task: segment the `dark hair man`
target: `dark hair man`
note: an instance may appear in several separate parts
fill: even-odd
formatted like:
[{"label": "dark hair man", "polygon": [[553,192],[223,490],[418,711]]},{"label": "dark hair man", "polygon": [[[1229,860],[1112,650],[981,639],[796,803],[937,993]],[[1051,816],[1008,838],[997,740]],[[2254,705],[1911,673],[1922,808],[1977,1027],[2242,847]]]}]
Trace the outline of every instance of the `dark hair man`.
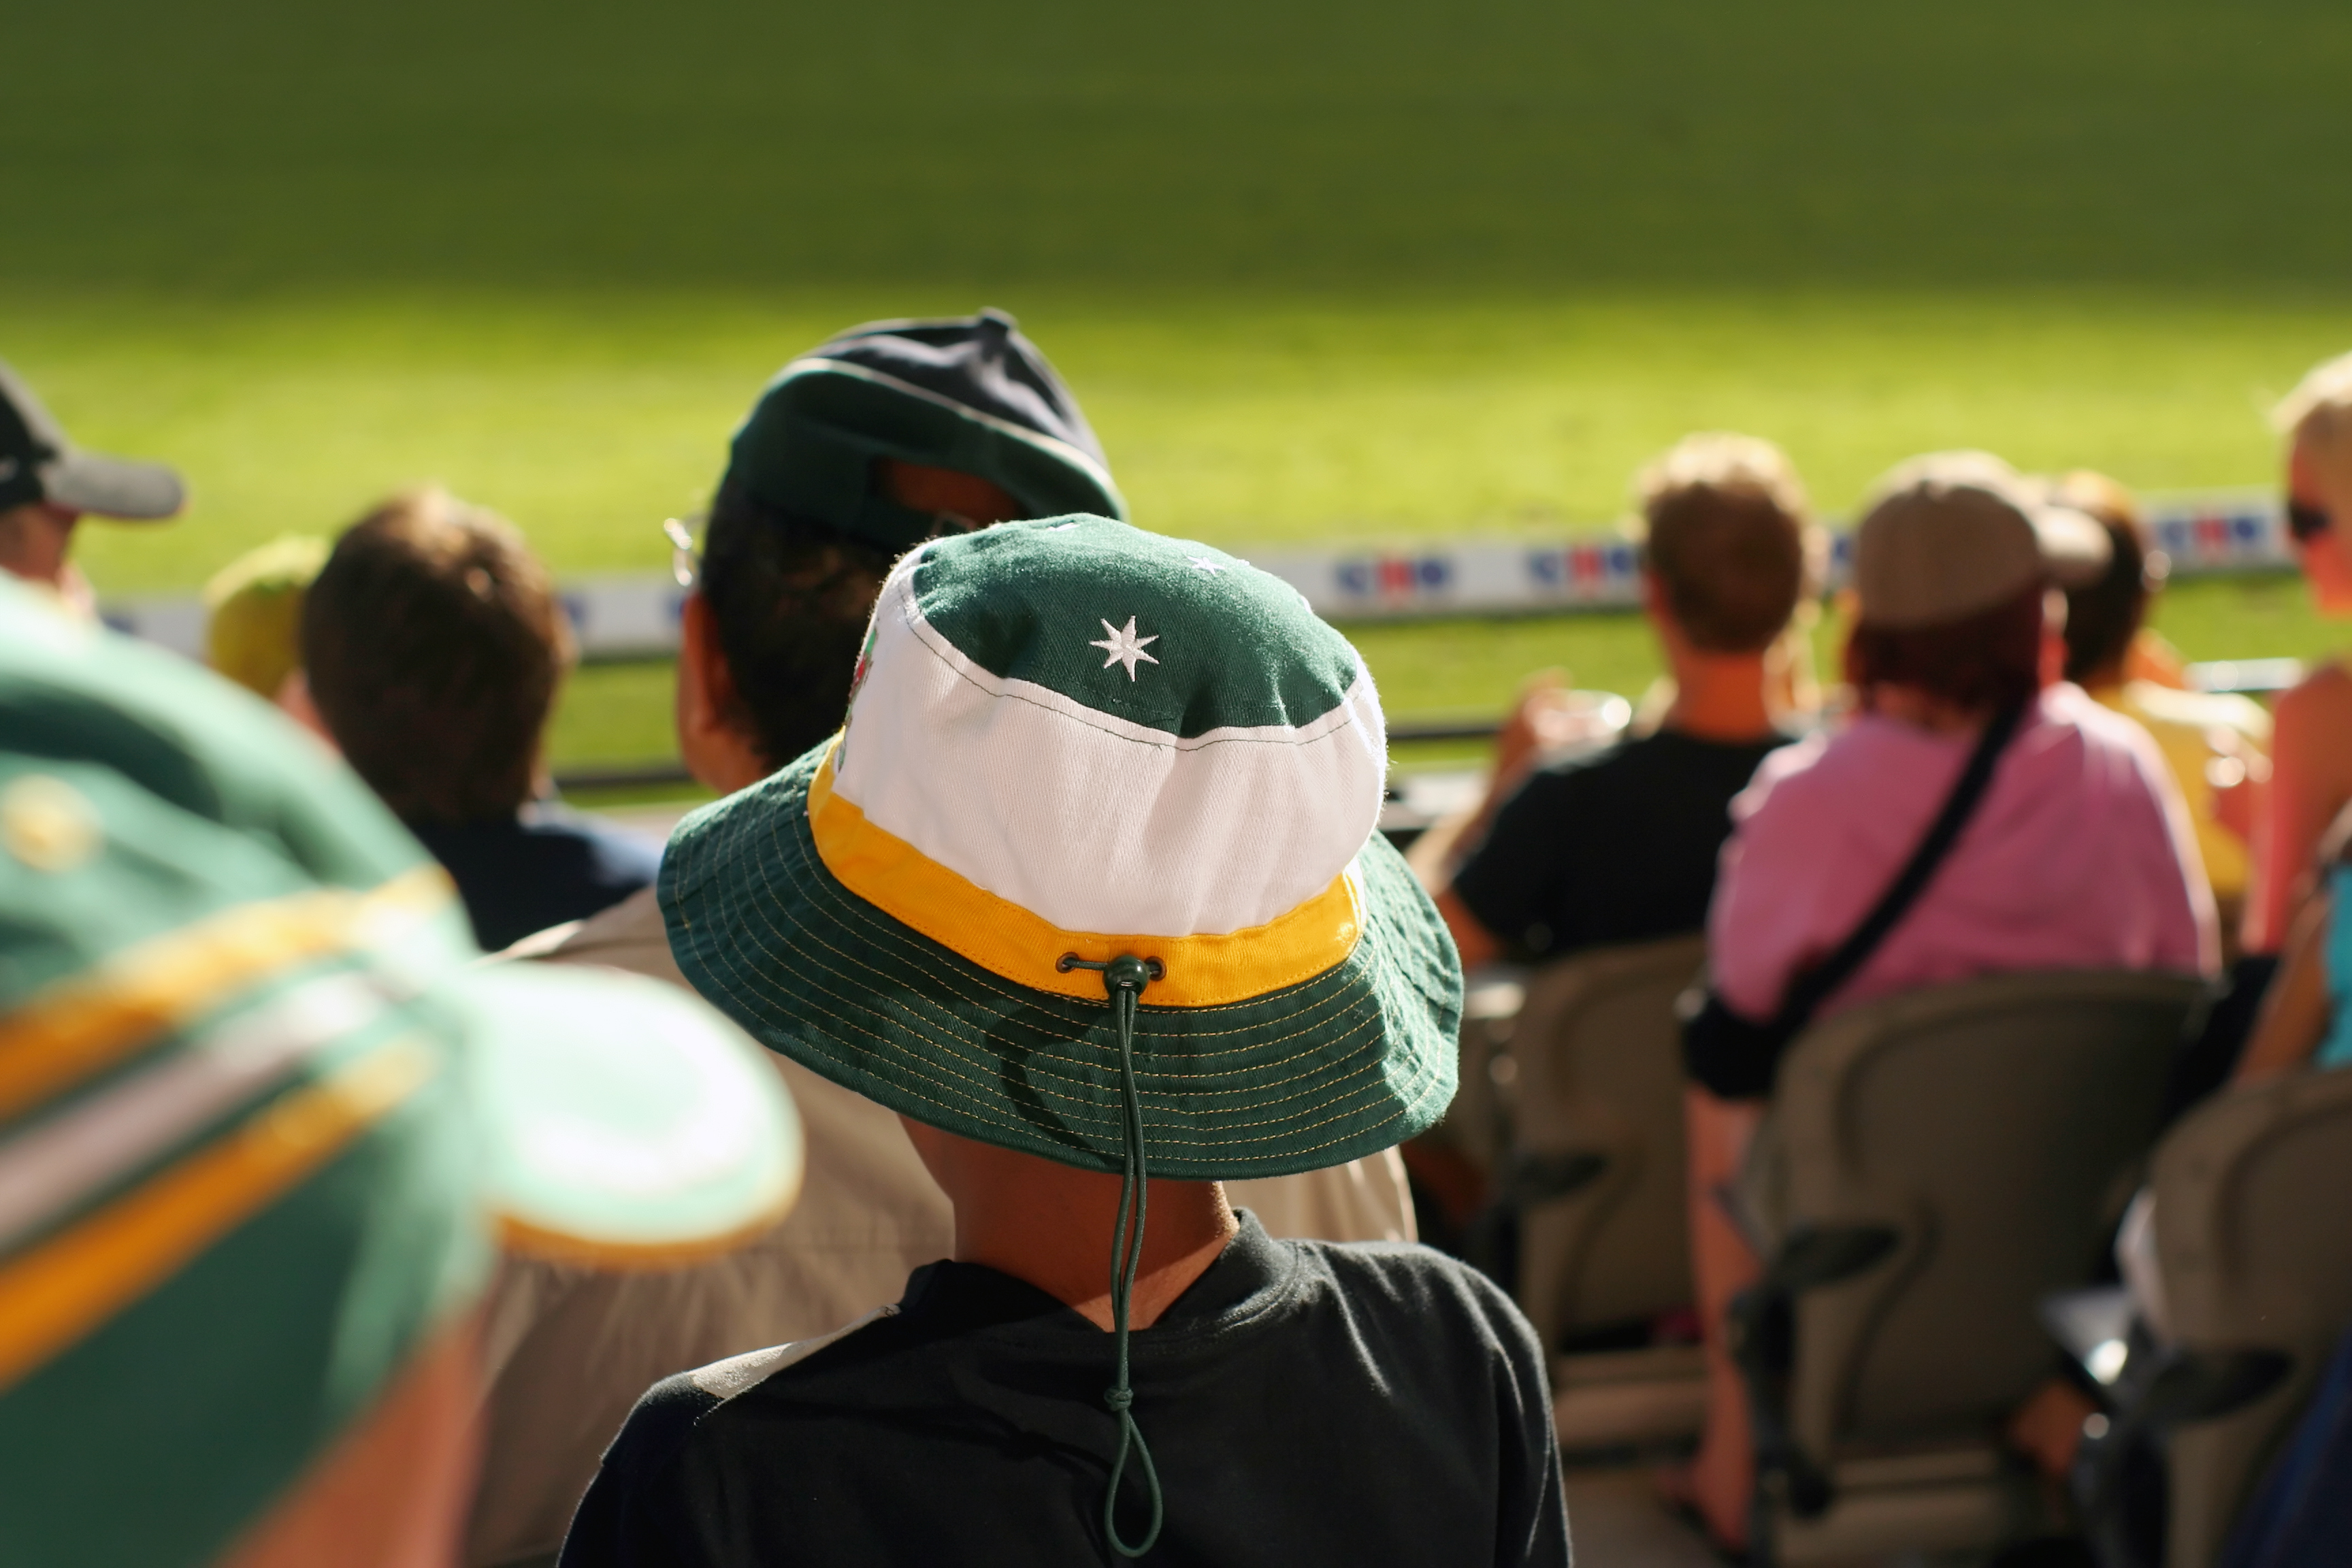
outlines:
[{"label": "dark hair man", "polygon": [[788,364],[770,384],[736,436],[712,505],[684,617],[677,714],[688,764],[710,786],[730,791],[785,764],[841,725],[850,680],[878,587],[894,559],[923,540],[1019,519],[1087,512],[1121,518],[1127,514],[1097,439],[1066,385],[1008,315],[990,310],[970,319],[871,323],[845,333]]},{"label": "dark hair man", "polygon": [[1768,753],[1790,741],[1772,708],[1769,657],[1815,577],[1820,540],[1793,467],[1770,442],[1726,433],[1692,435],[1644,470],[1639,482],[1643,532],[1643,606],[1675,682],[1675,699],[1656,731],[1526,773],[1534,758],[1503,760],[1488,807],[1492,821],[1438,901],[1467,965],[1474,968],[1510,950],[1548,960],[1606,943],[1644,941],[1700,930],[1713,888],[1717,853],[1731,826],[1727,805]]},{"label": "dark hair man", "polygon": [[282,720],[188,662],[66,618],[17,584],[0,584],[0,1563],[75,1568],[129,1563],[252,1568],[440,1568],[450,1562],[475,1456],[485,1292],[499,1248],[649,1268],[707,1254],[789,1206],[800,1170],[789,1105],[740,1033],[677,991],[627,976],[480,971],[446,879],[353,776]]},{"label": "dark hair man", "polygon": [[32,391],[4,363],[0,363],[0,570],[45,586],[83,614],[93,609],[89,585],[68,557],[76,524],[85,513],[125,521],[154,521],[174,516],[184,506],[184,489],[176,472],[160,465],[115,458],[79,449]]},{"label": "dark hair man", "polygon": [[[676,718],[683,754],[698,779],[722,795],[746,790],[842,727],[859,653],[889,563],[914,543],[1003,521],[1083,512],[1122,516],[1124,508],[1075,397],[1009,316],[987,310],[967,319],[875,323],[850,331],[793,360],[770,384],[734,438],[698,563],[681,524],[671,529],[686,598]],[[833,1331],[895,1298],[911,1270],[953,1247],[953,1212],[892,1114],[872,1100],[778,1056],[807,1130],[810,1177],[807,1197],[788,1220],[734,1256],[666,1277],[611,1277],[533,1264],[509,1276],[485,1468],[469,1537],[468,1560],[488,1568],[553,1552],[609,1439],[646,1386],[682,1367]],[[1411,1237],[1411,1211],[1400,1161],[1388,1152],[1303,1174],[1234,1184],[1272,1234],[1346,1240]],[[621,967],[686,984],[650,889],[572,929],[524,945],[536,957]]]},{"label": "dark hair man", "polygon": [[481,945],[494,951],[551,925],[594,913],[650,883],[659,858],[654,847],[543,803],[542,734],[573,653],[571,634],[547,574],[510,523],[433,487],[398,494],[346,531],[309,589],[301,613],[301,653],[309,700],[343,755],[455,878]]},{"label": "dark hair man", "polygon": [[[1845,661],[1860,710],[1850,725],[1772,758],[1741,802],[1709,926],[1714,985],[1742,1016],[1769,1017],[1791,977],[1839,944],[1911,852],[1987,723],[2005,708],[2024,710],[1977,815],[1919,900],[1818,1016],[1908,987],[2012,970],[2071,966],[2209,970],[2216,958],[2214,921],[2185,813],[2148,734],[2057,679],[2064,651],[2059,626],[2044,613],[2054,587],[2095,582],[2110,559],[2105,531],[2079,511],[2048,505],[1997,458],[1962,451],[1914,459],[1885,479],[1855,534],[1856,613]],[[1769,1063],[1740,1087],[1728,1063],[1718,1094],[1764,1093]]]},{"label": "dark hair man", "polygon": [[1227,1203],[1225,1177],[1312,1169],[1388,1147],[1434,1122],[1454,1091],[1461,974],[1430,900],[1375,829],[1387,765],[1379,703],[1356,653],[1280,581],[1213,549],[1077,516],[930,542],[887,578],[845,730],[765,780],[688,818],[671,840],[659,896],[677,959],[694,984],[781,1055],[897,1112],[956,1210],[953,1258],[915,1271],[898,1302],[824,1338],[750,1352],[658,1384],[616,1439],[564,1545],[570,1568],[934,1561],[1066,1563],[1498,1563],[1567,1565],[1570,1547],[1540,1344],[1499,1289],[1427,1248],[1278,1241]]}]

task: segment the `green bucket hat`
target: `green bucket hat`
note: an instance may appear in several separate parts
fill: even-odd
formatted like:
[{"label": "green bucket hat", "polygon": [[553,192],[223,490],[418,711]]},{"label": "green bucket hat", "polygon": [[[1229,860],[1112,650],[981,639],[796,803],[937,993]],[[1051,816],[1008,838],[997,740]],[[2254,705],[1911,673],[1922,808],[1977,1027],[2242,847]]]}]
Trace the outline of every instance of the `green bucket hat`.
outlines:
[{"label": "green bucket hat", "polygon": [[1383,719],[1361,659],[1288,585],[1230,555],[1096,516],[1011,524],[930,542],[902,559],[882,587],[843,733],[769,779],[687,817],[664,855],[659,892],[674,953],[691,984],[772,1049],[911,1119],[986,1142],[1126,1178],[1112,1279],[1121,1443],[1148,1463],[1126,1405],[1126,1302],[1140,1247],[1147,1176],[1204,1180],[1289,1173],[1339,1163],[1391,1146],[1434,1123],[1454,1093],[1462,979],[1453,942],[1421,886],[1376,829],[1386,770]]},{"label": "green bucket hat", "polygon": [[723,488],[732,487],[776,515],[812,521],[896,552],[937,532],[939,518],[893,501],[874,484],[875,460],[883,458],[956,470],[987,479],[1011,494],[1033,519],[1089,511],[1124,518],[1126,509],[1096,437],[1061,378],[1009,315],[989,309],[973,317],[873,322],[847,331],[788,364],[771,382],[733,438]]},{"label": "green bucket hat", "polygon": [[798,1190],[799,1134],[776,1075],[731,1026],[672,986],[615,975],[480,968],[446,878],[352,776],[265,705],[190,664],[51,613],[23,590],[0,586],[0,1466],[11,1500],[0,1511],[0,1562],[205,1564],[258,1522],[485,1287],[496,1247],[603,1266],[667,1266],[728,1247],[781,1217]]}]

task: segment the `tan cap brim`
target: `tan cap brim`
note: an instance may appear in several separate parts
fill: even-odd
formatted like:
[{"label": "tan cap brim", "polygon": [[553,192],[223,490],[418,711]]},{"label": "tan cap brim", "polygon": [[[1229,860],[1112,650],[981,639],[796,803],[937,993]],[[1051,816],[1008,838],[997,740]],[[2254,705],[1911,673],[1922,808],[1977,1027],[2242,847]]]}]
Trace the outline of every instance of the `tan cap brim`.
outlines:
[{"label": "tan cap brim", "polygon": [[2099,581],[2113,557],[2113,542],[2106,528],[2086,514],[2068,507],[2046,504],[2025,509],[2045,566],[2054,583],[2062,588],[2080,588]]}]

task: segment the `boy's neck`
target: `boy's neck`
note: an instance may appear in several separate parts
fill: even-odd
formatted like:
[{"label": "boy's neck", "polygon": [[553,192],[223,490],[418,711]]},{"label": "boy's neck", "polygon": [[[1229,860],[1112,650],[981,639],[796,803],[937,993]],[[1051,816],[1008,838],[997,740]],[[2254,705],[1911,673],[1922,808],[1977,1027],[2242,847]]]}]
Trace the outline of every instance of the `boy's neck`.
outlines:
[{"label": "boy's neck", "polygon": [[[1064,1179],[1046,1192],[1026,1183],[1021,1194],[950,1194],[956,1201],[956,1259],[987,1265],[1038,1287],[1107,1331],[1114,1326],[1109,1292],[1119,1178],[1048,1166]],[[1214,1262],[1238,1228],[1221,1184],[1152,1180],[1149,1186],[1144,1247],[1129,1311],[1131,1328],[1147,1328]]]},{"label": "boy's neck", "polygon": [[[989,1266],[1043,1289],[1108,1331],[1114,1325],[1108,1295],[1121,1184],[1118,1175],[1084,1170],[952,1134],[901,1116],[902,1122],[919,1157],[956,1208],[955,1259]],[[1129,1311],[1130,1327],[1148,1327],[1214,1261],[1238,1228],[1221,1183],[1154,1180],[1149,1184],[1144,1244]]]}]

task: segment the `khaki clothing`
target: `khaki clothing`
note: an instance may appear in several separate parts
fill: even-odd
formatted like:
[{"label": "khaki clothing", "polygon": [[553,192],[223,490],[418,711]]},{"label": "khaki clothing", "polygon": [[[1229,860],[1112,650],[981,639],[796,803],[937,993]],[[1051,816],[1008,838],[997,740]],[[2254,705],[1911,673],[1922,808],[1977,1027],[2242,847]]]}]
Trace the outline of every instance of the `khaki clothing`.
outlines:
[{"label": "khaki clothing", "polygon": [[[912,1270],[953,1253],[952,1209],[919,1160],[895,1113],[779,1056],[770,1057],[798,1108],[806,1142],[806,1175],[795,1211],[761,1238],[719,1260],[677,1270],[624,1274],[509,1258],[491,1295],[486,1331],[487,1445],[464,1557],[470,1568],[542,1559],[555,1552],[606,1447],[645,1390],[670,1374],[771,1345],[827,1333],[901,1296]],[[1324,1172],[1226,1184],[1234,1206],[1251,1209],[1274,1237],[1340,1241],[1415,1238],[1401,1157],[1393,1150]],[[584,921],[527,939],[501,957],[600,964],[686,984],[672,957],[654,891],[649,889]]]}]

